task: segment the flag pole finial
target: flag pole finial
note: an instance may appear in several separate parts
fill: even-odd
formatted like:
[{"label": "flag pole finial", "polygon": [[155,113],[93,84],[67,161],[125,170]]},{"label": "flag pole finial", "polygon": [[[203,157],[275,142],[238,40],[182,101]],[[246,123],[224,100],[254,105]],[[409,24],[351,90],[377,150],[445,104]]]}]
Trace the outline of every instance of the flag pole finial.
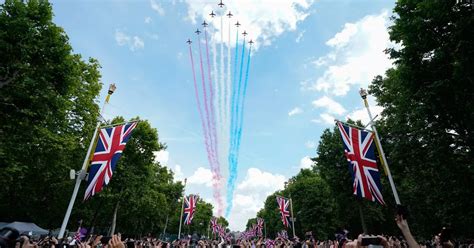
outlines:
[{"label": "flag pole finial", "polygon": [[108,94],[110,95],[114,93],[116,89],[116,87],[115,83],[111,83],[109,86]]},{"label": "flag pole finial", "polygon": [[366,89],[362,88],[360,88],[359,93],[363,100],[364,98],[364,101],[367,97],[368,93]]}]

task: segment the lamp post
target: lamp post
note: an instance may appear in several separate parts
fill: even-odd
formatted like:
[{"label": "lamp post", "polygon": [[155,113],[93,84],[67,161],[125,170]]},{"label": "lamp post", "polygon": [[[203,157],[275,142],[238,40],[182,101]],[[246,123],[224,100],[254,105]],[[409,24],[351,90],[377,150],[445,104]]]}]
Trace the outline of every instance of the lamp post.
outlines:
[{"label": "lamp post", "polygon": [[369,116],[369,123],[375,135],[375,141],[382,160],[382,162],[386,171],[389,181],[395,200],[396,204],[399,205],[401,204],[391,173],[387,162],[385,154],[383,150],[377,130],[374,124],[372,115],[367,99],[368,94],[367,90],[361,88],[359,92],[360,95],[363,100]]},{"label": "lamp post", "polygon": [[[85,179],[86,175],[86,170],[89,162],[90,154],[96,140],[97,134],[101,124],[100,120],[98,120],[90,143],[85,157],[83,163],[81,170],[78,172],[78,176],[76,178],[75,186],[64,218],[61,227],[58,237],[59,239],[63,238],[72,209],[74,205],[81,182]],[[102,116],[106,105],[109,101],[111,95],[116,91],[116,87],[113,83],[109,85],[108,93],[105,100],[100,112],[100,116]]]}]

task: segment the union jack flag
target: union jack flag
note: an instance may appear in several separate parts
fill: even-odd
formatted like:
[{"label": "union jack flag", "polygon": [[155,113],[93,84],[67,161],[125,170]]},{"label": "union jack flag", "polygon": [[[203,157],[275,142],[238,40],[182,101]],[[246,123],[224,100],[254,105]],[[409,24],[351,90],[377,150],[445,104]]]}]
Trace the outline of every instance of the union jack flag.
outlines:
[{"label": "union jack flag", "polygon": [[257,236],[257,230],[258,232],[257,228],[258,228],[256,224],[253,224],[251,229],[251,233],[253,237]]},{"label": "union jack flag", "polygon": [[91,162],[88,179],[88,185],[85,192],[84,200],[88,199],[92,196],[102,191],[103,187],[109,183],[110,181],[118,161],[122,154],[127,142],[130,138],[132,132],[137,125],[137,122],[132,122],[126,124],[113,127],[103,128],[99,130],[97,145]]},{"label": "union jack flag", "polygon": [[211,227],[212,228],[212,232],[213,234],[218,232],[218,227],[217,218],[213,217],[210,221]]},{"label": "union jack flag", "polygon": [[282,231],[277,233],[277,237],[280,238],[284,239],[288,239],[288,234],[286,230],[282,230]]},{"label": "union jack flag", "polygon": [[345,152],[344,152],[349,164],[350,171],[353,179],[353,194],[372,201],[376,201],[383,205],[385,205],[381,191],[380,174],[377,167],[374,149],[374,135],[373,133],[346,125],[340,122],[337,122],[338,127],[344,144]]},{"label": "union jack flag", "polygon": [[223,239],[227,239],[227,238],[229,234],[230,233],[227,233],[226,227],[223,226],[219,224],[217,226],[217,233],[219,237]]},{"label": "union jack flag", "polygon": [[194,214],[196,210],[196,205],[198,198],[198,196],[196,195],[189,195],[189,197],[184,197],[184,222],[186,225],[190,225],[194,216]]},{"label": "union jack flag", "polygon": [[265,246],[269,248],[274,248],[275,246],[275,241],[270,239],[267,239],[265,242]]},{"label": "union jack flag", "polygon": [[276,198],[281,216],[282,221],[284,226],[287,227],[289,227],[290,221],[290,213],[288,209],[289,207],[289,200],[280,196],[277,196]]},{"label": "union jack flag", "polygon": [[257,218],[257,232],[259,236],[262,236],[263,234],[262,229],[263,231],[264,223],[264,219],[262,218]]}]

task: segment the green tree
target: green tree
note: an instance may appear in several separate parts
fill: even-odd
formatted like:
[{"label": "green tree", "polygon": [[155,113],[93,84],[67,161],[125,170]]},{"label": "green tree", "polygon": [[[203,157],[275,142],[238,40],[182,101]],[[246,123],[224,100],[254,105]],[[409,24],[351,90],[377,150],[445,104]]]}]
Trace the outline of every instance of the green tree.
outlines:
[{"label": "green tree", "polygon": [[387,71],[385,77],[375,77],[369,91],[376,96],[379,104],[384,107],[383,119],[378,122],[384,148],[387,152],[389,163],[400,193],[402,203],[408,205],[412,215],[411,223],[413,232],[422,237],[428,237],[438,232],[442,225],[452,225],[456,235],[465,237],[474,235],[471,228],[474,217],[474,192],[471,185],[474,178],[473,155],[474,137],[472,126],[474,119],[474,49],[472,45],[474,41],[474,18],[472,5],[459,3],[455,1],[427,0],[423,1],[399,0],[395,8],[394,24],[390,29],[390,39],[403,45],[389,50],[391,58],[396,61],[396,67]]},{"label": "green tree", "polygon": [[229,225],[228,221],[224,218],[226,217],[221,216],[217,218],[217,223],[221,225],[222,227],[227,228]]},{"label": "green tree", "polygon": [[[196,205],[196,210],[191,225],[185,225],[183,221],[182,225],[182,229],[181,234],[187,234],[191,235],[195,233],[199,235],[203,235],[207,236],[207,232],[211,233],[210,227],[209,223],[213,215],[213,207],[211,203],[206,202],[202,199],[199,199]],[[170,229],[170,233],[178,233],[181,210],[182,201],[180,200],[179,204],[179,208],[174,211],[174,215],[170,221],[171,222]]]},{"label": "green tree", "polygon": [[67,204],[73,182],[69,180],[69,168],[79,169],[98,116],[97,97],[101,88],[98,62],[93,59],[83,60],[79,54],[74,54],[63,29],[52,22],[53,13],[50,4],[46,1],[22,1],[6,0],[0,7],[0,102],[0,175],[2,188],[0,194],[0,220],[28,220],[50,229],[59,226]]},{"label": "green tree", "polygon": [[257,223],[257,218],[252,218],[248,219],[248,220],[246,224],[246,230],[250,230],[253,226],[254,225]]},{"label": "green tree", "polygon": [[285,228],[282,223],[281,219],[276,200],[276,195],[282,195],[282,191],[277,191],[266,198],[263,209],[262,209],[257,213],[257,217],[263,218],[265,222],[265,225],[267,237],[271,237],[272,238],[276,237],[277,232],[281,231]]},{"label": "green tree", "polygon": [[336,229],[334,210],[336,204],[332,197],[332,192],[331,192],[328,184],[323,180],[319,174],[309,169],[303,169],[294,177],[290,179],[285,191],[289,195],[291,195],[293,206],[293,212],[296,219],[295,223],[296,235],[303,238],[306,231],[312,231],[316,238],[325,239],[332,237]]},{"label": "green tree", "polygon": [[[351,231],[353,235],[357,235],[363,232],[361,216],[358,210],[361,209],[364,221],[370,233],[379,233],[390,230],[395,230],[395,225],[391,222],[387,223],[386,221],[392,221],[393,217],[386,218],[385,211],[388,215],[387,209],[380,205],[357,197],[352,194],[352,186],[353,184],[349,166],[343,152],[344,150],[342,140],[338,128],[335,126],[332,131],[327,128],[322,135],[317,150],[317,155],[315,159],[317,166],[313,169],[318,171],[323,180],[328,184],[331,194],[331,198],[335,200],[334,212],[335,216],[333,226],[337,229],[345,228]],[[391,203],[391,193],[388,183],[383,175],[383,171],[378,162],[381,175],[382,187],[385,202]],[[362,126],[360,122],[356,123],[349,120],[349,122],[357,125]]]},{"label": "green tree", "polygon": [[[290,179],[283,190],[275,192],[266,199],[264,208],[257,213],[257,217],[264,218],[268,237],[274,237],[278,231],[284,229],[276,201],[276,194],[292,198],[294,215],[296,219],[295,223],[296,235],[302,238],[307,231],[312,231],[316,238],[323,239],[333,238],[334,233],[343,228],[350,230],[352,235],[356,236],[362,232],[362,224],[359,209],[361,209],[368,231],[372,233],[393,232],[395,228],[392,217],[386,217],[394,214],[389,209],[372,202],[360,199],[352,194],[352,182],[347,161],[344,157],[342,141],[338,130],[335,126],[332,130],[328,129],[323,132],[317,150],[316,158],[311,159],[315,162],[311,169],[303,169],[297,175]],[[384,195],[389,199],[388,183],[384,181],[385,188]],[[250,219],[247,225],[251,224],[254,219]],[[290,234],[293,230],[287,229]]]}]

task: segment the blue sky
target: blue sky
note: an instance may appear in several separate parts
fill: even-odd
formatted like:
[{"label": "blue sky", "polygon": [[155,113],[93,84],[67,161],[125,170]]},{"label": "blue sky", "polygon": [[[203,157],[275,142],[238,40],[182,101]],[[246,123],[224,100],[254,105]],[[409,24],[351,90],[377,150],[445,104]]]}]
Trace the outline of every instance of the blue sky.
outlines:
[{"label": "blue sky", "polygon": [[[333,126],[333,118],[345,119],[349,117],[366,120],[366,116],[357,92],[360,87],[366,87],[373,77],[384,72],[391,64],[382,50],[390,45],[387,32],[393,1],[344,0],[324,1],[302,0],[224,0],[228,7],[244,25],[256,43],[257,50],[253,53],[249,76],[249,83],[245,106],[243,130],[238,168],[238,176],[233,209],[229,216],[231,228],[242,231],[248,218],[254,217],[257,210],[261,208],[267,195],[282,187],[285,180],[294,175],[303,167],[309,166],[307,158],[316,156],[316,146],[323,129]],[[64,28],[76,53],[82,54],[84,58],[93,57],[100,61],[103,85],[115,82],[118,88],[106,110],[106,117],[121,115],[129,118],[137,116],[148,120],[158,129],[161,141],[167,144],[168,150],[157,155],[157,159],[165,164],[175,172],[178,179],[188,177],[187,193],[198,193],[205,199],[213,203],[211,184],[212,176],[207,159],[202,130],[195,100],[191,69],[186,40],[194,37],[194,30],[211,9],[217,9],[217,1],[179,0],[140,0],[100,1],[85,0],[81,1],[52,1],[55,15],[54,21]],[[372,100],[374,112],[382,110]]]}]

